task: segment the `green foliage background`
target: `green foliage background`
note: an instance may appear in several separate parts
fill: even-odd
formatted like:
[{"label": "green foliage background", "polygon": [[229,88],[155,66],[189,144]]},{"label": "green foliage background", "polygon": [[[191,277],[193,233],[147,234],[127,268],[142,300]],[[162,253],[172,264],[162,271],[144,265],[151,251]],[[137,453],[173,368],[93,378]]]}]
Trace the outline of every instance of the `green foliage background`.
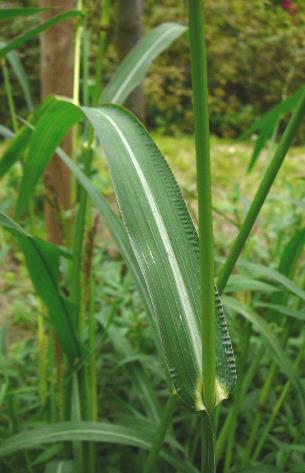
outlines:
[{"label": "green foliage background", "polygon": [[[207,0],[207,34],[209,53],[210,111],[212,131],[220,136],[227,137],[234,137],[247,127],[260,114],[298,88],[304,81],[305,59],[305,2],[294,0],[297,11],[295,15],[291,15],[282,8],[280,0]],[[165,133],[192,132],[192,122],[189,54],[187,52],[187,39],[182,37],[154,63],[145,82],[146,104],[146,115],[148,125]],[[143,32],[165,21],[177,21],[185,24],[186,8],[185,0],[165,0],[159,3],[152,0],[143,0]],[[31,80],[34,95],[39,101],[39,78],[38,43],[34,41],[20,51]],[[92,31],[92,68],[95,62],[99,24],[99,7],[102,1],[89,0],[87,4]],[[113,9],[105,75],[108,78],[117,65],[117,57],[114,44],[115,30],[115,8]],[[12,22],[2,29],[2,36],[8,38],[23,30],[26,22],[29,27],[34,20],[26,19]],[[1,95],[1,115],[7,115],[5,99],[2,90]],[[16,93],[17,109],[20,110],[21,93]],[[29,6],[29,2],[21,2]]]}]

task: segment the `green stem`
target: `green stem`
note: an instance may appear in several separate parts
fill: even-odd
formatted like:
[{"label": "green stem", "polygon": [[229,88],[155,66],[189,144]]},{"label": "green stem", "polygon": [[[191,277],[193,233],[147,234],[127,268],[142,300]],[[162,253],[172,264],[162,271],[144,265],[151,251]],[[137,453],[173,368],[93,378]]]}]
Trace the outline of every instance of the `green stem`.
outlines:
[{"label": "green stem", "polygon": [[215,472],[215,431],[213,421],[207,413],[203,411],[201,418],[202,441],[201,442],[201,473],[209,473]]},{"label": "green stem", "polygon": [[200,250],[200,297],[202,332],[202,362],[203,398],[208,414],[212,416],[215,404],[216,341],[216,329],[214,295],[214,272],[212,206],[211,174],[209,132],[208,97],[207,70],[207,58],[205,38],[203,5],[201,0],[188,0],[189,36],[191,55],[192,71],[193,102],[195,130],[198,203]]},{"label": "green stem", "polygon": [[172,393],[169,398],[167,402],[159,425],[156,434],[155,434],[151,448],[144,465],[143,473],[150,473],[154,472],[158,459],[159,452],[162,446],[167,431],[170,423],[172,419],[173,413],[177,403],[177,397],[176,393]]},{"label": "green stem", "polygon": [[8,105],[12,122],[14,132],[16,133],[18,130],[18,124],[17,120],[15,107],[14,103],[12,90],[7,67],[6,62],[6,58],[2,59],[2,67],[4,80],[4,84],[5,92],[7,97]]},{"label": "green stem", "polygon": [[298,104],[276,149],[273,159],[268,167],[254,198],[241,229],[236,238],[223,268],[218,279],[218,289],[220,293],[222,293],[231,274],[236,262],[240,255],[262,207],[270,190],[296,134],[299,126],[305,113],[305,89]]},{"label": "green stem", "polygon": [[[83,25],[82,26],[83,19],[81,18],[77,27],[75,39],[74,56],[74,67],[73,90],[73,101],[75,104],[79,104],[79,99],[80,77],[81,54],[81,45]],[[77,10],[82,11],[83,7],[83,3],[82,0],[77,0]]]}]

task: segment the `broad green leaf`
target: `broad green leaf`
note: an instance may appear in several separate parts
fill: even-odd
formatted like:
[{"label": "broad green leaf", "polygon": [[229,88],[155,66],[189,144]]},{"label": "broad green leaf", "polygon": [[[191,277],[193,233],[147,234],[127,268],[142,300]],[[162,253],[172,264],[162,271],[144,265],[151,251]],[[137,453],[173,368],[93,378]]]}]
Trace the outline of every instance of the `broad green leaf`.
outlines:
[{"label": "broad green leaf", "polygon": [[0,226],[1,226],[13,232],[24,255],[28,271],[34,286],[39,296],[44,302],[48,309],[50,320],[54,326],[64,352],[65,352],[71,363],[73,363],[81,357],[81,346],[76,336],[73,324],[73,318],[74,308],[60,293],[58,282],[59,276],[59,262],[60,252],[57,247],[45,241],[30,236],[15,222],[0,211]]},{"label": "broad green leaf", "polygon": [[21,34],[12,40],[5,46],[0,49],[0,58],[4,57],[11,51],[18,48],[23,44],[34,38],[47,29],[61,21],[67,20],[67,19],[75,17],[82,16],[81,12],[77,10],[73,10],[62,13],[55,16],[26,32]]},{"label": "broad green leaf", "polygon": [[[33,133],[29,148],[28,158],[25,163],[24,172],[16,207],[16,213],[17,219],[26,209],[30,198],[40,177],[42,176],[47,164],[53,155],[57,145],[60,143],[67,132],[73,125],[83,117],[83,113],[78,108],[67,102],[65,107],[68,112],[61,114],[61,119],[58,123],[59,113],[64,107],[64,102],[53,100],[47,104],[48,113],[43,113],[39,121],[39,128],[37,133]],[[53,126],[48,125],[52,122]],[[43,133],[43,139],[40,138]]]},{"label": "broad green leaf", "polygon": [[[135,447],[148,450],[155,434],[155,428],[148,426],[139,428],[139,424],[134,428],[106,422],[68,422],[64,423],[53,424],[47,427],[23,432],[12,437],[3,442],[0,447],[0,458],[8,456],[25,449],[33,449],[45,444],[61,442],[72,442],[76,441],[85,442],[98,442]],[[176,471],[188,473],[198,473],[198,470],[187,462],[182,462],[178,459],[162,450],[159,455],[168,463],[175,467]]]},{"label": "broad green leaf", "polygon": [[[44,109],[44,114],[38,122],[33,133],[28,158],[25,163],[25,171],[21,186],[21,191],[23,195],[23,201],[20,205],[19,214],[25,209],[39,179],[42,175],[49,161],[56,151],[60,157],[86,191],[99,211],[105,218],[108,226],[126,261],[133,273],[135,277],[146,306],[150,304],[149,298],[145,296],[147,291],[141,278],[138,278],[138,274],[137,263],[135,259],[126,233],[121,222],[117,217],[107,201],[96,190],[92,185],[90,181],[79,168],[58,146],[67,131],[84,116],[83,112],[71,103],[53,99]],[[148,312],[153,312],[149,308]]]},{"label": "broad green leaf", "polygon": [[30,7],[24,8],[10,8],[0,7],[0,20],[9,20],[18,17],[32,16],[43,12],[49,10],[46,8],[28,8]]},{"label": "broad green leaf", "polygon": [[23,156],[28,145],[33,131],[33,126],[45,111],[55,100],[51,97],[50,97],[41,105],[37,108],[35,110],[26,123],[18,132],[15,136],[12,132],[12,139],[9,145],[4,152],[0,161],[0,178],[4,176],[15,163]]},{"label": "broad green leaf", "polygon": [[229,296],[223,296],[223,301],[225,306],[238,313],[248,320],[253,326],[265,339],[272,350],[275,360],[279,366],[294,385],[299,398],[299,402],[303,419],[305,419],[305,411],[304,392],[295,368],[283,350],[280,343],[275,335],[274,335],[267,322],[260,317],[254,310],[247,305]]},{"label": "broad green leaf", "polygon": [[[104,215],[126,261],[134,275],[155,330],[161,340],[168,367],[175,386],[182,398],[193,407],[199,410],[204,408],[201,396],[202,381],[201,376],[201,351],[199,307],[199,289],[198,238],[176,182],[162,156],[142,126],[127,112],[115,107],[106,107],[101,110],[83,109],[91,121],[107,152],[118,155],[118,160],[122,164],[120,175],[129,177],[119,184],[123,194],[119,196],[119,201],[128,232],[129,238],[111,209],[92,187],[91,183],[67,157],[60,155],[85,188],[99,210]],[[18,210],[20,213],[27,203],[40,176],[59,143],[65,131],[83,116],[79,108],[68,102],[58,101],[46,111],[37,124],[31,143],[29,157],[26,163]],[[234,382],[235,368],[231,345],[220,300],[216,294],[218,314],[218,358],[217,401],[227,397]],[[130,159],[129,144],[122,131],[118,135],[117,130],[105,116],[108,112],[124,122],[119,125],[119,130],[123,129],[135,150],[136,155],[142,158],[141,166],[148,170],[153,190],[148,190],[141,182]],[[132,224],[132,231],[137,232],[135,237],[126,222],[126,213]],[[150,197],[153,192],[153,200],[149,201],[146,195]],[[151,219],[151,225],[148,224],[147,216]],[[138,185],[138,194],[133,192]]]},{"label": "broad green leaf", "polygon": [[32,132],[28,127],[22,127],[14,137],[8,147],[3,154],[0,163],[0,178],[2,178],[16,162],[20,159],[29,140]]},{"label": "broad green leaf", "polygon": [[131,93],[143,80],[148,69],[155,58],[161,53],[177,38],[187,30],[184,26],[174,23],[164,23],[154,29],[138,42],[134,48],[129,53],[119,66],[110,81],[104,89],[100,99],[100,103],[111,102],[117,104],[123,104]]},{"label": "broad green leaf", "polygon": [[[133,252],[137,261],[141,276],[146,286],[153,310],[154,323],[160,336],[167,363],[175,388],[182,399],[196,410],[204,409],[202,394],[201,348],[199,302],[199,254],[198,237],[176,181],[162,155],[142,125],[128,112],[116,106],[105,106],[98,110],[83,108],[103,146],[109,164],[120,209]],[[217,321],[217,378],[216,383],[217,403],[227,397],[234,383],[235,375],[235,367],[233,353],[220,298],[216,291]]]},{"label": "broad green leaf", "polygon": [[[125,260],[135,279],[138,288],[141,294],[144,305],[149,315],[153,313],[151,305],[143,279],[139,276],[140,272],[129,242],[126,232],[121,222],[117,217],[104,197],[95,190],[90,181],[73,161],[59,148],[57,148],[66,132],[84,116],[83,112],[70,102],[50,98],[40,107],[43,113],[34,130],[29,151],[29,155],[24,164],[24,174],[21,186],[23,194],[23,202],[21,202],[18,212],[22,213],[27,207],[29,199],[33,193],[38,180],[42,175],[49,161],[56,151],[86,191],[99,211],[104,217],[111,232]],[[160,347],[159,340],[155,333],[155,341],[161,358],[163,353]],[[151,324],[152,330],[155,331],[155,327]],[[152,315],[149,320],[152,321]]]},{"label": "broad green leaf", "polygon": [[45,444],[70,441],[103,442],[124,445],[128,445],[146,449],[150,448],[151,432],[143,429],[139,432],[135,429],[104,422],[99,423],[89,422],[68,422],[62,423],[54,424],[44,428],[27,431],[26,434],[23,432],[14,436],[3,442],[0,448],[0,458],[10,455],[24,449],[33,449]]}]

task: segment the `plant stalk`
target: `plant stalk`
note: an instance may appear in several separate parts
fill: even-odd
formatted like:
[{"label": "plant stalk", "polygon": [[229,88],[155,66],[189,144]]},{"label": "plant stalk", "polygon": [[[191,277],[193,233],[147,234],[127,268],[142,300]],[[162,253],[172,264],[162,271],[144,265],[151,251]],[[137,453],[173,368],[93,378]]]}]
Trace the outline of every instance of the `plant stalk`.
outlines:
[{"label": "plant stalk", "polygon": [[305,89],[297,106],[278,145],[273,158],[269,165],[253,200],[244,222],[234,242],[228,257],[220,274],[218,280],[218,289],[220,294],[222,293],[237,261],[241,253],[263,205],[278,173],[285,157],[296,135],[299,126],[305,114]]},{"label": "plant stalk", "polygon": [[215,464],[215,436],[214,419],[210,418],[207,412],[203,412],[201,416],[201,428],[202,432],[201,443],[201,472],[206,473],[215,472],[216,465]]},{"label": "plant stalk", "polygon": [[216,367],[216,330],[214,288],[214,270],[212,197],[210,151],[209,134],[208,91],[207,56],[205,37],[205,24],[203,2],[199,0],[188,0],[189,41],[190,45],[192,72],[192,84],[196,155],[199,228],[200,265],[200,299],[201,321],[202,363],[202,378],[203,382],[202,391],[203,400],[206,410],[202,415],[201,429],[202,441],[201,456],[202,462],[201,469],[202,473],[215,473],[215,439],[214,414],[216,394],[215,389]]},{"label": "plant stalk", "polygon": [[207,57],[205,41],[204,16],[202,0],[188,0],[189,36],[192,67],[193,104],[195,128],[198,203],[200,250],[200,296],[202,331],[202,362],[203,398],[208,414],[212,416],[215,404],[216,347],[216,329],[214,295],[214,266],[213,243],[212,208],[211,171],[210,156],[209,133],[208,96],[207,71]]}]

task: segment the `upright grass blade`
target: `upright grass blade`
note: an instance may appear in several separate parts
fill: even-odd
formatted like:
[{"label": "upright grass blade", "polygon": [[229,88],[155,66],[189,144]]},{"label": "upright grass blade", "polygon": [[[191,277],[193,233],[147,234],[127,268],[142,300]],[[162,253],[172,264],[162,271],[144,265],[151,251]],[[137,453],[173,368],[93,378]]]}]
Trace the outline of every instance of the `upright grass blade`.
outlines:
[{"label": "upright grass blade", "polygon": [[154,29],[137,43],[137,44],[124,59],[103,91],[99,101],[101,104],[109,102],[122,105],[131,93],[142,81],[152,61],[186,30],[184,26],[173,23],[164,23]]},{"label": "upright grass blade", "polygon": [[[20,85],[29,111],[32,112],[34,108],[33,100],[29,84],[28,77],[24,68],[18,56],[16,51],[12,51],[7,54],[7,59],[14,73],[18,80]],[[0,43],[0,47],[5,47],[4,43]]]},{"label": "upright grass blade", "polygon": [[12,126],[15,132],[17,132],[18,128],[18,124],[16,114],[13,92],[11,84],[9,72],[7,66],[6,60],[4,58],[1,62],[2,69],[4,81],[4,87],[5,93],[7,100]]},{"label": "upright grass blade", "polygon": [[21,34],[11,41],[5,46],[0,49],[0,58],[4,57],[11,51],[18,48],[33,38],[37,36],[42,32],[61,21],[67,20],[67,19],[75,17],[82,16],[82,13],[76,10],[72,10],[60,14],[55,16],[26,32]]},{"label": "upright grass blade", "polygon": [[162,415],[161,421],[157,430],[154,441],[152,442],[152,446],[145,462],[143,470],[143,473],[151,473],[154,471],[159,452],[162,448],[168,427],[172,419],[173,413],[177,403],[177,396],[174,392],[169,398],[166,404],[164,412]]},{"label": "upright grass blade", "polygon": [[279,144],[275,152],[272,160],[267,169],[248,212],[244,222],[231,249],[228,257],[218,279],[218,287],[221,294],[240,255],[256,220],[261,209],[267,197],[273,183],[279,171],[285,157],[296,135],[298,129],[305,115],[305,86],[301,92],[297,106],[291,118]]},{"label": "upright grass blade", "polygon": [[275,131],[281,118],[286,114],[292,111],[297,106],[302,94],[304,90],[304,86],[302,86],[292,95],[285,100],[281,102],[274,107],[262,116],[251,126],[240,135],[239,140],[245,140],[255,133],[258,133],[259,136],[256,142],[249,166],[248,167],[248,172],[252,170],[262,150],[266,145],[267,141],[271,138]]},{"label": "upright grass blade", "polygon": [[[160,419],[160,406],[156,395],[151,386],[150,380],[149,379],[140,363],[136,361],[129,365],[129,369],[133,380],[137,387],[137,391],[142,395],[143,401],[143,407],[150,418],[156,423],[158,423]],[[136,355],[130,343],[117,327],[112,325],[108,327],[107,332],[114,346],[117,353],[124,358],[130,358]]]},{"label": "upright grass blade", "polygon": [[81,358],[82,352],[81,346],[75,334],[72,321],[73,317],[73,306],[60,293],[58,282],[59,278],[59,263],[60,251],[56,246],[44,241],[30,236],[15,222],[0,211],[0,226],[11,231],[16,238],[24,255],[27,267],[34,286],[38,294],[47,306],[51,323],[53,324],[63,349],[71,363],[73,363]]}]

